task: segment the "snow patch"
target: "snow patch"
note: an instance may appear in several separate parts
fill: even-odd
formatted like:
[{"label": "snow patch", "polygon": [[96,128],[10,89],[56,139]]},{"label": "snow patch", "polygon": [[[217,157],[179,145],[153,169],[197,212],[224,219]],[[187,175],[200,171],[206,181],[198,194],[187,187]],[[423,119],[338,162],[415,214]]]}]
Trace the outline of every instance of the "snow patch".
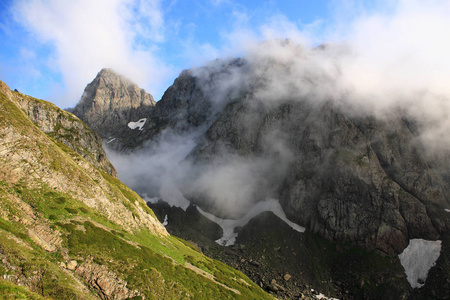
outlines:
[{"label": "snow patch", "polygon": [[316,299],[320,299],[331,300],[340,300],[337,298],[328,297],[321,293],[317,294],[319,295],[315,295]]},{"label": "snow patch", "polygon": [[117,139],[115,138],[113,138],[109,140],[106,144],[108,144],[114,141],[115,140]]},{"label": "snow patch", "polygon": [[439,258],[441,249],[441,240],[433,241],[429,241],[421,239],[410,239],[409,244],[399,256],[400,261],[405,270],[405,274],[407,275],[407,279],[412,288],[421,288],[425,283],[429,270],[434,266],[437,259]]},{"label": "snow patch", "polygon": [[271,211],[278,217],[295,230],[299,232],[304,232],[305,228],[294,223],[288,220],[281,206],[277,200],[273,199],[269,199],[264,201],[258,202],[247,214],[241,218],[236,220],[228,219],[222,219],[215,216],[202,210],[201,208],[197,206],[197,210],[204,216],[221,227],[223,231],[223,235],[221,239],[216,240],[216,243],[226,246],[234,245],[235,242],[238,235],[235,231],[235,228],[244,226],[252,219],[262,213],[267,211]]},{"label": "snow patch", "polygon": [[443,209],[447,212],[450,212],[450,209]]},{"label": "snow patch", "polygon": [[163,226],[167,226],[168,224],[168,216],[166,213],[164,220],[162,224]]},{"label": "snow patch", "polygon": [[140,131],[144,130],[143,129],[144,124],[145,124],[147,119],[145,118],[143,118],[136,122],[130,122],[128,123],[128,127],[133,130],[137,128],[139,128]]}]

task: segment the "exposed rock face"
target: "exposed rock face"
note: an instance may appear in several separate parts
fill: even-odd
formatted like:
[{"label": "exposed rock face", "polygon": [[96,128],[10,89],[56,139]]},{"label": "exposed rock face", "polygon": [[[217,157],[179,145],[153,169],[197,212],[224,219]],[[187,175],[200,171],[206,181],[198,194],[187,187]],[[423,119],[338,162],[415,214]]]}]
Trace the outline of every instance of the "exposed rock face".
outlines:
[{"label": "exposed rock face", "polygon": [[[241,86],[232,91],[224,91],[217,81],[228,81],[232,79],[235,70],[240,70],[245,68],[245,62],[241,59],[234,59],[216,65],[195,70],[185,70],[180,75],[166,91],[160,101],[151,109],[140,109],[138,115],[132,119],[136,121],[141,118],[147,118],[146,122],[141,130],[136,130],[128,128],[128,126],[120,126],[114,134],[110,136],[111,140],[106,146],[111,149],[125,151],[141,147],[145,141],[157,139],[159,134],[166,130],[172,133],[181,134],[189,133],[209,124],[214,120],[227,101],[223,101],[223,97],[228,97],[230,101],[234,100],[241,91]],[[93,120],[86,120],[86,123],[95,130],[96,125],[91,123]],[[198,76],[205,72],[209,76]],[[81,100],[77,107],[83,102]],[[105,110],[104,114],[109,114]]]},{"label": "exposed rock face", "polygon": [[41,130],[49,136],[62,143],[91,163],[96,167],[117,178],[117,172],[111,163],[110,163],[102,146],[101,140],[98,135],[77,118],[75,116],[60,109],[51,103],[43,101],[39,101],[33,98],[17,92],[12,93],[4,83],[0,81],[0,91],[4,93],[20,107],[35,124]]},{"label": "exposed rock face", "polygon": [[131,298],[135,297],[140,295],[138,291],[132,291],[127,288],[127,283],[121,279],[117,278],[117,274],[108,270],[105,266],[102,266],[92,262],[86,262],[81,265],[76,267],[75,273],[83,279],[87,284],[90,288],[97,291],[101,299],[114,300],[119,300]]},{"label": "exposed rock face", "polygon": [[[429,167],[420,145],[414,145],[414,136],[399,116],[394,114],[389,121],[364,118],[352,118],[347,116],[338,108],[329,103],[315,107],[307,102],[292,102],[268,110],[254,98],[247,98],[228,107],[206,133],[204,138],[190,155],[196,163],[203,164],[207,161],[213,162],[217,156],[222,158],[231,152],[242,157],[257,157],[278,162],[277,155],[267,142],[268,133],[275,129],[282,134],[269,143],[280,143],[290,156],[280,159],[281,163],[288,161],[283,171],[283,179],[271,178],[272,173],[279,175],[276,170],[277,163],[270,167],[265,176],[274,187],[287,215],[295,222],[306,226],[316,233],[332,241],[350,241],[366,247],[379,249],[387,253],[399,253],[405,248],[410,238],[419,237],[436,240],[445,227],[430,207],[435,204],[444,207],[448,206],[449,192],[446,183],[439,174]],[[200,193],[195,199],[203,198]]]},{"label": "exposed rock face", "polygon": [[127,127],[127,124],[132,121],[136,121],[148,111],[152,109],[155,104],[153,97],[135,84],[123,77],[117,74],[110,69],[102,69],[91,83],[86,87],[81,99],[74,109],[69,110],[81,119],[95,131],[104,139],[111,137],[115,132],[123,127]]}]

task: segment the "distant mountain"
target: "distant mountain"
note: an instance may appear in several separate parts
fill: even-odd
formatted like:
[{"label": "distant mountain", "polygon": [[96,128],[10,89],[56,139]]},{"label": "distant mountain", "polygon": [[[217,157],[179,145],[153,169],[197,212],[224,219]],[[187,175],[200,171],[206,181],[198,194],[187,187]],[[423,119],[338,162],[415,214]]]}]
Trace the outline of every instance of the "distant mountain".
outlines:
[{"label": "distant mountain", "polygon": [[58,108],[54,105],[10,90],[4,83],[0,83],[0,298],[5,299],[170,299],[187,298],[206,299],[221,298],[270,299],[268,295],[241,273],[219,262],[206,257],[188,243],[170,235],[141,198],[116,178],[115,170],[109,162],[103,151],[100,138],[75,116]]},{"label": "distant mountain", "polygon": [[155,104],[153,97],[134,83],[110,69],[102,69],[91,83],[87,85],[80,101],[74,108],[69,110],[86,123],[104,139],[108,138],[115,132],[122,127],[126,127],[128,123],[134,120],[138,120],[143,111],[151,110]]}]

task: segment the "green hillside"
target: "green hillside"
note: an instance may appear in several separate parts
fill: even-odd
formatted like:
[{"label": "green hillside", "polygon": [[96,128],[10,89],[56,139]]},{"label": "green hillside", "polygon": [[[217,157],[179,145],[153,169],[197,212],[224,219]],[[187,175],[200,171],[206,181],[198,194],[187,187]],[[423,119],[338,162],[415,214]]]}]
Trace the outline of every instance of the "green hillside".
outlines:
[{"label": "green hillside", "polygon": [[[271,298],[243,274],[217,261],[207,258],[186,242],[169,235],[140,197],[113,176],[96,167],[57,135],[62,126],[68,126],[79,119],[53,106],[32,98],[10,91],[2,82],[0,99],[0,299],[179,299],[234,299],[260,299]],[[58,124],[52,125],[59,130],[43,133],[42,124],[56,121],[45,117],[31,121],[29,109],[37,110],[38,115],[49,115],[38,110],[49,110],[58,115]],[[27,101],[43,105],[23,105]],[[77,138],[84,136],[79,132],[88,128],[76,131]],[[66,136],[70,130],[63,130]],[[94,148],[101,145],[90,145]]]}]

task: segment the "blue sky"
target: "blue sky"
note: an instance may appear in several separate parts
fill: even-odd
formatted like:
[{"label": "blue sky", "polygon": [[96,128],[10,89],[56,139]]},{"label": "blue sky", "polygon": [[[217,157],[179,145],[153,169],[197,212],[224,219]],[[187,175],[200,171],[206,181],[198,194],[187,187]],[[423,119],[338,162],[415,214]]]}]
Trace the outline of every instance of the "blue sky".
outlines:
[{"label": "blue sky", "polygon": [[[363,6],[359,1],[343,0],[339,1],[305,0],[261,1],[205,0],[1,0],[0,5],[0,80],[4,81],[12,88],[33,96],[53,102],[61,107],[73,106],[80,98],[84,88],[102,67],[110,67],[133,80],[159,100],[163,93],[183,69],[201,65],[218,57],[245,55],[248,44],[274,38],[292,38],[295,42],[313,46],[325,42],[341,42],[349,40],[357,45],[365,43],[373,27],[370,22],[381,19],[393,23],[401,12],[411,6],[420,12],[422,3],[428,3],[435,8],[438,1],[375,0],[365,1]],[[369,29],[366,36],[356,29],[360,27]],[[381,28],[375,27],[375,37]],[[438,9],[432,9],[429,13],[435,13]]]}]

